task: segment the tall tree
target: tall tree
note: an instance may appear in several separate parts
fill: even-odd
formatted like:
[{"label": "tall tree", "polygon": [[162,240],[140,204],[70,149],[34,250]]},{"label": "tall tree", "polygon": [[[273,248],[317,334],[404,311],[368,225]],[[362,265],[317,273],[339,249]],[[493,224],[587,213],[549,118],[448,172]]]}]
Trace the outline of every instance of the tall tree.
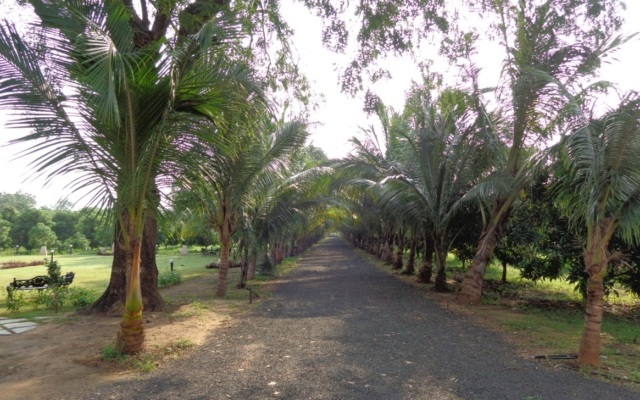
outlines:
[{"label": "tall tree", "polygon": [[361,0],[352,1],[346,0],[298,0],[317,13],[322,19],[324,24],[322,38],[326,46],[337,52],[342,53],[353,44],[353,34],[357,43],[357,54],[341,71],[342,90],[352,94],[364,90],[366,85],[389,76],[389,72],[377,62],[390,54],[402,54],[418,50],[424,38],[436,32],[448,32],[450,24],[445,0],[414,0],[410,1],[394,0],[379,0],[375,1]]},{"label": "tall tree", "polygon": [[39,222],[29,230],[28,236],[29,240],[29,247],[34,248],[34,247],[45,246],[50,247],[55,246],[58,239],[54,231],[48,226],[40,222]]},{"label": "tall tree", "polygon": [[33,249],[33,245],[29,239],[29,230],[39,223],[41,223],[49,227],[53,225],[51,218],[47,212],[33,208],[34,209],[28,209],[19,214],[12,223],[12,228],[10,233],[13,244],[23,246],[29,250]]},{"label": "tall tree", "polygon": [[[120,2],[130,11],[126,16],[134,34],[127,38],[137,50],[145,49],[153,57],[160,58],[159,52],[163,45],[174,42],[176,30],[179,37],[194,35],[213,18],[218,18],[220,14],[234,15],[240,20],[242,33],[250,39],[251,46],[237,47],[233,53],[233,58],[240,58],[260,69],[262,79],[272,91],[285,89],[300,102],[307,104],[309,97],[308,85],[304,77],[299,73],[296,62],[287,62],[293,59],[289,39],[292,32],[280,16],[279,2],[262,2],[258,4],[251,0],[242,0],[231,2],[227,0],[206,0],[184,1],[172,0],[159,2],[124,0]],[[150,227],[158,225],[153,215],[148,215],[147,219],[149,226],[147,234],[143,238],[143,247],[148,250],[143,252],[141,266],[143,274],[148,277],[142,280],[143,300],[147,310],[161,309],[163,303],[156,284],[158,272],[155,259],[156,231]],[[122,251],[123,246],[116,246],[111,278],[105,293],[89,308],[85,312],[109,315],[118,315],[124,301],[124,277],[126,273],[125,257]],[[76,3],[61,0],[47,1],[29,0],[38,14],[46,13],[49,26],[54,28],[67,23],[68,4]],[[49,17],[55,14],[63,17],[56,20]],[[283,107],[292,101],[287,99]],[[93,239],[93,246],[99,244]],[[91,1],[77,2],[90,4]]]},{"label": "tall tree", "polygon": [[[188,138],[206,137],[203,125],[221,123],[223,115],[232,109],[243,106],[254,91],[253,81],[245,68],[226,64],[221,54],[210,47],[212,37],[223,38],[227,32],[221,20],[211,20],[199,34],[178,43],[172,48],[138,47],[132,39],[138,33],[131,25],[131,10],[118,1],[90,2],[64,2],[65,8],[43,6],[38,13],[45,30],[45,46],[52,52],[42,52],[23,40],[10,22],[4,22],[0,29],[0,64],[7,73],[0,82],[0,106],[39,112],[16,116],[15,126],[34,129],[34,133],[18,141],[48,139],[32,148],[32,153],[38,154],[37,167],[51,176],[72,171],[84,172],[84,179],[77,181],[75,187],[93,185],[95,198],[104,207],[112,210],[117,221],[116,238],[123,260],[114,261],[126,266],[124,312],[117,340],[117,348],[127,355],[143,349],[144,333],[142,321],[141,256],[156,249],[143,243],[144,233],[156,232],[154,213],[158,206],[157,177],[174,176],[178,165],[189,166],[195,158],[183,156],[190,150]],[[72,94],[61,93],[64,86],[75,88]],[[50,75],[42,70],[45,65],[56,73]]]},{"label": "tall tree", "polygon": [[466,196],[487,172],[492,164],[494,156],[500,149],[483,113],[483,109],[476,110],[474,97],[459,90],[444,90],[438,99],[433,102],[428,92],[416,89],[409,99],[405,116],[408,122],[406,132],[401,135],[407,142],[398,171],[381,181],[380,199],[393,215],[408,220],[422,221],[424,230],[433,242],[438,268],[436,279],[436,290],[446,290],[446,258],[457,229],[454,225],[456,214],[466,202],[474,200],[472,196]]},{"label": "tall tree", "polygon": [[578,362],[582,365],[600,365],[600,356],[604,290],[603,281],[607,276],[610,265],[620,261],[621,254],[609,252],[609,243],[616,232],[626,242],[636,244],[640,243],[640,153],[640,98],[636,93],[625,98],[619,107],[599,117],[588,116],[585,122],[561,141],[557,148],[559,155],[556,169],[558,184],[558,200],[576,228],[586,233],[583,259],[588,280],[587,287],[586,323],[580,345]]},{"label": "tall tree", "polygon": [[480,302],[484,276],[496,245],[503,234],[514,203],[518,198],[522,189],[530,178],[530,169],[527,165],[527,147],[530,142],[542,146],[563,107],[564,97],[555,95],[556,86],[552,82],[559,82],[566,87],[572,87],[597,71],[603,55],[611,49],[609,39],[622,23],[618,15],[619,2],[606,0],[595,1],[587,0],[541,0],[528,2],[518,1],[482,2],[484,10],[492,12],[496,17],[495,32],[501,39],[501,43],[507,56],[504,65],[504,108],[510,127],[501,133],[509,147],[506,163],[503,169],[496,172],[494,178],[500,177],[504,189],[501,194],[493,196],[489,216],[484,224],[473,261],[463,280],[458,298],[464,302],[475,303]]},{"label": "tall tree", "polygon": [[212,225],[218,232],[220,240],[220,262],[216,295],[223,298],[227,292],[231,242],[232,236],[237,228],[250,195],[259,180],[273,180],[286,168],[289,155],[295,150],[303,146],[307,136],[305,126],[300,122],[285,123],[274,132],[268,132],[270,124],[265,122],[266,114],[250,117],[246,115],[241,118],[232,118],[232,123],[218,131],[219,141],[218,146],[211,148],[211,162],[203,162],[202,167],[193,171],[197,174],[191,176],[191,189],[198,195],[203,209],[209,217]]}]

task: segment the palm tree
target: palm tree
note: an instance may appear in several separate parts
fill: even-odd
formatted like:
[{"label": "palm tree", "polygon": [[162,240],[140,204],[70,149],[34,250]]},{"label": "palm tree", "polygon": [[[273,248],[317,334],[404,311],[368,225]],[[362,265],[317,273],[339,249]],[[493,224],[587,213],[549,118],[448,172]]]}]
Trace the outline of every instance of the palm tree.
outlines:
[{"label": "palm tree", "polygon": [[[244,106],[254,88],[245,69],[227,66],[219,54],[209,49],[211,36],[203,34],[184,39],[173,48],[138,48],[132,39],[135,33],[130,24],[131,11],[120,2],[67,2],[64,18],[60,18],[59,9],[45,9],[39,15],[45,28],[45,55],[21,38],[14,26],[6,21],[0,27],[0,65],[4,75],[0,80],[0,107],[28,113],[16,115],[15,127],[33,129],[33,133],[18,140],[35,143],[29,153],[37,155],[36,170],[52,177],[70,172],[80,172],[83,177],[74,183],[73,188],[94,187],[93,200],[105,209],[112,210],[118,222],[116,232],[127,262],[125,307],[117,340],[117,349],[126,355],[139,352],[144,346],[140,268],[145,221],[158,210],[158,177],[179,175],[178,165],[189,167],[196,158],[184,156],[191,149],[189,137],[206,139],[209,132],[200,127],[215,124],[223,125],[223,113]],[[202,32],[210,32],[216,25],[213,20]]]},{"label": "palm tree", "polygon": [[307,136],[304,124],[297,121],[285,123],[274,132],[266,133],[270,126],[264,120],[267,116],[263,110],[261,115],[239,118],[225,127],[218,127],[219,144],[211,149],[209,162],[205,162],[190,175],[189,188],[197,197],[203,211],[209,216],[212,226],[218,230],[220,241],[220,261],[216,296],[224,297],[227,293],[229,261],[232,236],[241,222],[247,202],[257,182],[274,180],[286,169],[288,156],[295,150],[303,146]]},{"label": "palm tree", "polygon": [[[245,243],[249,244],[248,251],[251,255],[249,262],[248,279],[255,279],[256,261],[260,255],[266,263],[268,259],[267,248],[275,246],[279,242],[290,242],[291,254],[300,252],[309,238],[314,236],[323,228],[322,224],[325,209],[337,203],[329,191],[333,171],[330,167],[317,166],[299,171],[294,170],[283,176],[277,181],[268,182],[264,181],[254,187],[249,206],[246,210]],[[269,264],[274,264],[276,260],[268,260]]]},{"label": "palm tree", "polygon": [[446,290],[446,259],[451,242],[455,235],[454,217],[465,203],[474,200],[473,196],[466,196],[487,172],[497,148],[491,144],[496,141],[491,136],[492,131],[483,123],[486,119],[475,111],[476,99],[462,91],[449,89],[442,92],[438,101],[432,103],[424,90],[415,90],[408,102],[423,101],[422,110],[409,106],[407,116],[414,128],[401,135],[406,141],[401,172],[386,178],[380,182],[380,201],[395,217],[410,221],[422,221],[425,231],[432,241],[438,267],[436,290]]},{"label": "palm tree", "polygon": [[604,292],[603,281],[607,274],[609,264],[620,261],[621,254],[609,254],[609,242],[616,232],[628,243],[640,243],[640,207],[640,98],[636,93],[625,98],[617,109],[612,110],[597,118],[590,118],[559,143],[556,149],[558,156],[555,171],[557,180],[558,200],[575,227],[586,230],[586,241],[584,252],[585,271],[588,276],[587,290],[586,323],[579,349],[579,365],[599,365]]},{"label": "palm tree", "polygon": [[484,276],[492,258],[494,249],[503,234],[512,209],[522,190],[531,178],[527,152],[532,143],[543,148],[545,140],[552,131],[567,100],[555,92],[554,79],[569,88],[580,84],[580,80],[595,73],[600,65],[602,56],[614,48],[607,40],[621,25],[615,7],[604,7],[596,2],[581,0],[543,0],[539,1],[509,1],[491,2],[488,8],[496,14],[495,32],[500,37],[506,56],[503,69],[504,80],[504,113],[508,118],[509,128],[500,132],[509,148],[505,164],[494,176],[501,177],[502,194],[489,196],[492,202],[490,212],[481,232],[473,261],[464,277],[458,297],[463,302],[478,303],[481,299]]},{"label": "palm tree", "polygon": [[402,226],[402,221],[395,219],[378,204],[376,193],[372,190],[379,181],[399,170],[399,149],[401,144],[399,140],[403,127],[403,122],[398,113],[383,104],[379,98],[370,98],[371,106],[379,120],[382,127],[382,144],[376,129],[372,126],[361,129],[365,136],[365,140],[361,140],[355,137],[351,139],[353,150],[346,158],[336,161],[334,167],[338,173],[333,186],[340,189],[346,201],[353,204],[353,212],[360,210],[358,214],[360,221],[374,219],[378,222],[366,224],[371,227],[375,226],[377,231],[369,233],[372,237],[376,236],[376,256],[388,264],[393,264],[394,239]]}]

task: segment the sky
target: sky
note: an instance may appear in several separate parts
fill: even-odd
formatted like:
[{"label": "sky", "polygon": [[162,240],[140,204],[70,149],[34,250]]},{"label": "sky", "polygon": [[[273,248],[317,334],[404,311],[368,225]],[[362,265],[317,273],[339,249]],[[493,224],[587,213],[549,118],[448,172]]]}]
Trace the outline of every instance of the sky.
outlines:
[{"label": "sky", "polygon": [[[291,0],[283,0],[282,5],[283,15],[295,32],[294,44],[299,55],[299,65],[310,81],[313,88],[324,96],[324,100],[312,114],[310,120],[313,124],[310,141],[316,146],[321,147],[330,158],[345,156],[350,151],[349,139],[354,136],[362,137],[361,128],[376,124],[375,118],[366,116],[362,110],[362,97],[352,98],[340,91],[338,69],[350,61],[350,55],[337,55],[323,47],[321,39],[321,24],[319,19],[302,5]],[[4,125],[5,119],[0,111],[0,192],[11,193],[21,191],[35,195],[39,206],[52,206],[61,198],[68,196],[73,201],[79,200],[79,194],[70,194],[64,186],[74,178],[57,178],[47,186],[44,178],[33,178],[27,158],[16,158],[16,153],[29,148],[24,146],[5,146],[12,139],[24,134],[9,129]],[[409,57],[386,59],[385,64],[390,67],[393,79],[375,84],[371,89],[380,96],[385,103],[401,111],[405,95],[413,80],[419,80],[419,74],[414,62]],[[616,53],[617,61],[603,65],[601,78],[617,83],[626,90],[640,90],[640,76],[637,72],[637,66],[640,61],[640,40],[635,38]],[[493,86],[498,82],[501,57],[490,43],[485,43],[474,60],[482,67],[480,85]],[[640,0],[628,0],[626,15],[627,23],[623,29],[626,34],[633,33],[632,26],[640,17]],[[7,16],[7,11],[0,0],[0,13]]]}]

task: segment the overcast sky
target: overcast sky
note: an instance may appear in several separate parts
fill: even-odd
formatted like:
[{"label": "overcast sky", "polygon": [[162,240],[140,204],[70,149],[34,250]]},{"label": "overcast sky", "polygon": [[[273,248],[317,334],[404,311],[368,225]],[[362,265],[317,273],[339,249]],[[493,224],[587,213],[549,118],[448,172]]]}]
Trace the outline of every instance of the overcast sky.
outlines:
[{"label": "overcast sky", "polygon": [[[362,110],[362,97],[352,98],[340,92],[337,67],[343,67],[350,59],[350,54],[338,56],[323,47],[321,40],[321,25],[318,19],[302,5],[291,0],[284,0],[283,5],[283,13],[285,18],[296,32],[294,40],[297,50],[300,55],[300,65],[310,80],[314,89],[324,95],[325,100],[312,115],[311,122],[317,123],[313,126],[311,141],[326,152],[329,157],[342,157],[350,150],[347,141],[354,135],[359,135],[359,128],[375,123],[375,119],[367,119]],[[35,195],[39,206],[51,206],[67,193],[64,188],[66,179],[58,179],[48,186],[44,186],[44,179],[29,179],[30,171],[27,159],[15,159],[14,155],[26,147],[4,146],[0,148],[0,192],[13,193],[21,190]],[[397,110],[401,109],[406,92],[414,79],[419,79],[418,72],[409,57],[402,59],[389,59],[385,64],[392,67],[393,80],[379,83],[372,88],[385,102]],[[640,41],[636,38],[617,53],[618,62],[603,66],[601,77],[621,85],[624,90],[640,90],[640,77],[637,72],[640,61]],[[484,70],[481,76],[483,85],[491,86],[497,83],[501,59],[488,44],[478,55],[476,61]],[[629,0],[626,18],[630,22],[626,24],[624,31],[628,34],[632,32],[631,27],[640,17],[640,0]],[[6,143],[12,138],[19,136],[20,132],[11,131],[4,126],[4,119],[0,112],[1,143]],[[0,13],[7,16],[6,7],[0,0]],[[70,195],[72,200],[78,199],[77,195]]]}]

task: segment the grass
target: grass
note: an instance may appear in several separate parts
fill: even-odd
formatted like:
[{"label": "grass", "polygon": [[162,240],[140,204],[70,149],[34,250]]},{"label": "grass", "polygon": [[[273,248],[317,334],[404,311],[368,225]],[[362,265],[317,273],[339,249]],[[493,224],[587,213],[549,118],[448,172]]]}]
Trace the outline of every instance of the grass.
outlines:
[{"label": "grass", "polygon": [[204,315],[206,310],[209,309],[209,306],[205,304],[198,301],[194,301],[191,303],[186,305],[179,308],[179,309],[172,313],[172,317],[179,319],[186,319],[198,316],[198,317]]},{"label": "grass", "polygon": [[[77,273],[70,288],[81,288],[89,292],[94,298],[89,300],[94,300],[106,290],[109,281],[111,270],[112,256],[101,256],[93,254],[66,254],[53,256],[61,263],[63,273],[70,271]],[[196,252],[183,256],[179,254],[179,249],[175,248],[173,253],[165,253],[161,251],[156,260],[159,270],[166,271],[170,268],[170,260],[174,260],[174,271],[180,274],[182,281],[217,274],[217,270],[206,269],[205,265],[211,261],[211,257],[205,257]],[[0,284],[4,289],[14,278],[21,279],[29,279],[39,275],[46,275],[47,271],[44,265],[5,269],[0,269]],[[35,311],[31,305],[22,306],[18,312],[9,313],[4,306],[7,300],[7,290],[0,290],[0,316],[8,316],[33,317],[51,314],[50,310],[39,309]],[[45,256],[35,255],[24,255],[6,254],[0,256],[0,263],[8,261],[22,261],[43,260]],[[71,311],[74,309],[68,301],[61,311]],[[22,291],[25,298],[35,297],[35,294]]]}]

